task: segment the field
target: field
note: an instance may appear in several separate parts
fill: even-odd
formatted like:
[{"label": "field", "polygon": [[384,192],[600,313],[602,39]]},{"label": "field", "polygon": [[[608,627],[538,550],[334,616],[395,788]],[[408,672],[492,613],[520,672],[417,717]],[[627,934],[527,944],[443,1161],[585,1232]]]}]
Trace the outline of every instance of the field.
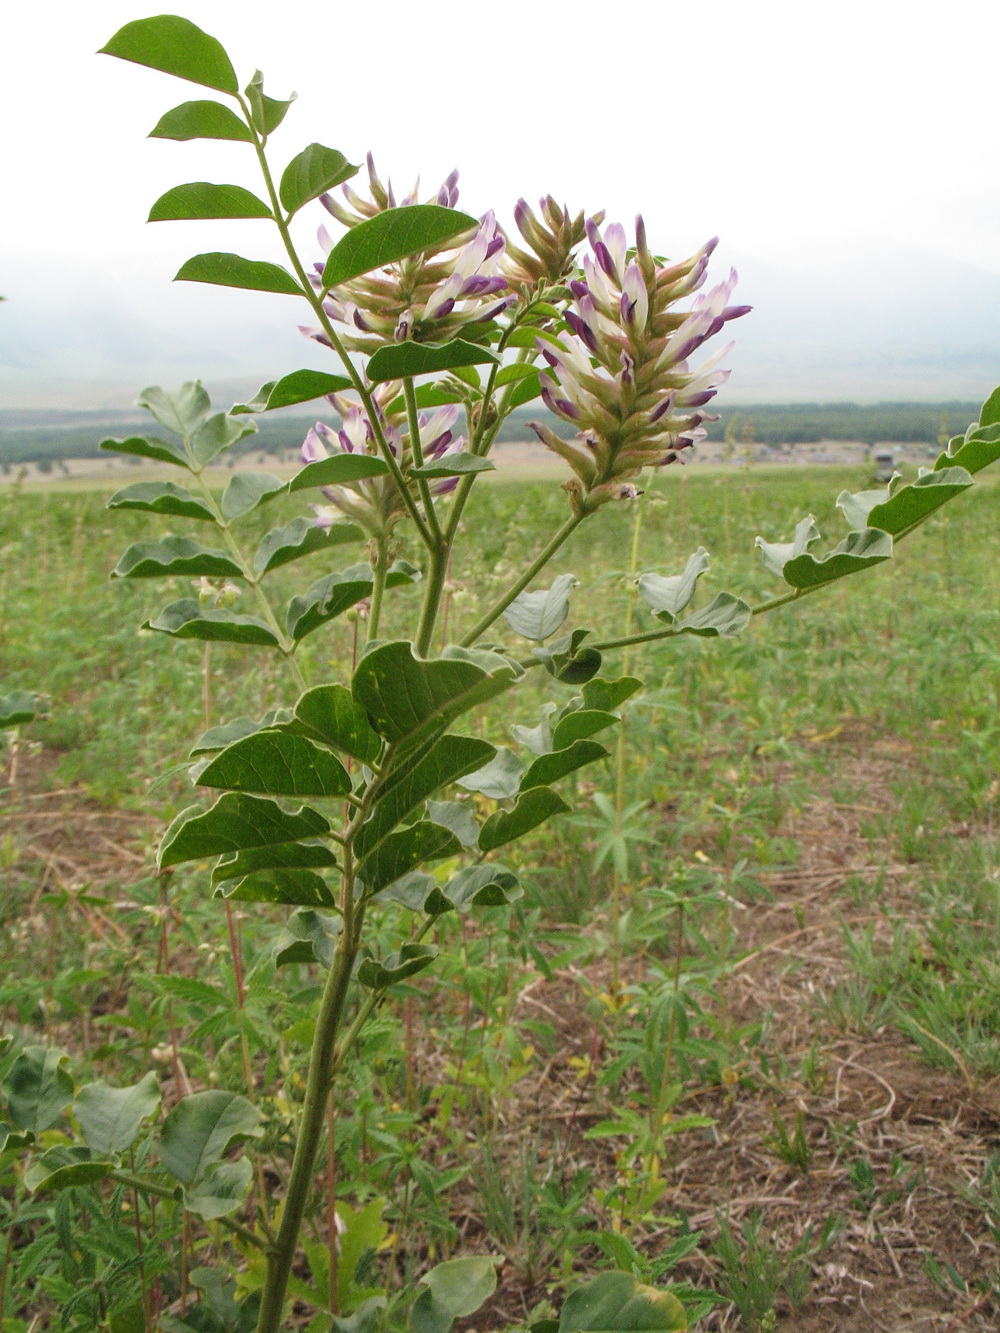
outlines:
[{"label": "field", "polygon": [[[454,1253],[503,1254],[499,1288],[476,1327],[520,1327],[548,1315],[570,1275],[632,1265],[645,1279],[676,1284],[697,1330],[924,1333],[995,1328],[1000,1311],[1000,864],[997,834],[1000,675],[997,492],[987,480],[927,523],[890,563],[755,622],[740,641],[679,640],[615,664],[646,679],[606,760],[578,780],[577,809],[525,843],[516,861],[527,893],[514,907],[440,922],[443,968],[400,985],[357,1048],[325,1185],[347,1225],[335,1277],[347,1293],[391,1285]],[[75,1079],[131,1083],[156,1068],[168,1103],[192,1088],[249,1090],[268,1115],[267,1190],[280,1195],[288,1164],[287,1108],[273,1089],[304,1062],[318,984],[313,968],[270,965],[285,909],[243,905],[229,925],[199,866],[158,878],[152,857],[164,823],[191,800],[185,745],[207,724],[272,708],[288,696],[278,665],[237,648],[178,643],[136,628],[166,601],[162,585],[107,581],[119,552],[150,529],[144,517],[106,511],[98,487],[0,490],[0,687],[44,690],[49,708],[0,757],[0,1018],[6,1032],[68,1050]],[[131,1199],[85,1189],[32,1199],[10,1152],[0,1159],[0,1333],[56,1328],[83,1289],[120,1306],[181,1317],[192,1291],[174,1286],[177,1253],[188,1275],[228,1244],[216,1225],[194,1230],[162,1206],[156,1245],[138,1249]],[[766,598],[776,586],[752,551],[753,536],[782,537],[810,510],[825,534],[843,530],[835,497],[868,481],[860,468],[668,470],[643,503],[637,568],[673,574],[700,543],[712,554],[711,589]],[[505,479],[481,485],[465,516],[474,566],[450,572],[448,639],[563,518],[566,497],[554,486]],[[628,597],[634,509],[610,505],[560,553],[553,571],[575,573],[574,621],[611,636],[649,614]],[[351,625],[311,637],[303,668],[317,682],[352,661]],[[106,1227],[108,1254],[97,1267],[65,1243],[68,1205]],[[299,1282],[303,1328],[331,1257],[320,1217]],[[484,735],[536,721],[544,689],[516,720],[486,711]]]}]

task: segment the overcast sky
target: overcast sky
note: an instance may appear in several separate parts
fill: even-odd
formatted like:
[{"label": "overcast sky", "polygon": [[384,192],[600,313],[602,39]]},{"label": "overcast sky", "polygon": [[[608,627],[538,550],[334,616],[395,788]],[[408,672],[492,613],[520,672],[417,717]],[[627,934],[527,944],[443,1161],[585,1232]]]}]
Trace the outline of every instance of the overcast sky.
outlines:
[{"label": "overcast sky", "polygon": [[[313,139],[339,149],[358,162],[371,147],[382,170],[404,188],[419,171],[428,191],[455,165],[462,169],[462,205],[475,214],[493,205],[505,221],[518,194],[533,200],[542,192],[625,221],[641,210],[658,249],[677,257],[717,232],[726,248],[785,263],[823,264],[823,258],[872,237],[922,247],[1000,273],[1000,159],[993,55],[1000,46],[1000,4],[974,0],[930,4],[919,0],[727,0],[618,4],[578,0],[425,0],[397,3],[303,0],[179,0],[173,8],[224,42],[244,83],[259,65],[273,96],[297,91],[300,98],[272,143],[278,166]],[[48,282],[99,271],[115,255],[141,262],[154,301],[183,258],[204,249],[231,249],[254,257],[275,254],[267,224],[255,222],[145,224],[150,203],[166,189],[185,180],[233,181],[257,188],[249,147],[232,143],[177,143],[144,138],[163,112],[182,101],[211,94],[174,78],[93,53],[125,22],[160,10],[139,0],[52,0],[5,6],[1,23],[6,101],[0,289],[25,300],[25,280],[46,256]],[[309,233],[324,215],[317,204],[302,225]]]}]

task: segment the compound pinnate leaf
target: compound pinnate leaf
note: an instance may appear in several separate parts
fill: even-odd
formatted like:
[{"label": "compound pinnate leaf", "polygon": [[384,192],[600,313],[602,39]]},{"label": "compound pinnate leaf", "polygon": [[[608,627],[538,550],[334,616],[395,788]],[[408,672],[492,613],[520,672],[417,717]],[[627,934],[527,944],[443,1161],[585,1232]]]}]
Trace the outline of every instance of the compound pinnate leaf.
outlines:
[{"label": "compound pinnate leaf", "polygon": [[244,1156],[235,1161],[215,1162],[209,1165],[201,1179],[183,1194],[186,1209],[209,1221],[226,1216],[236,1211],[242,1204],[249,1190],[252,1177],[252,1167],[249,1159]]},{"label": "compound pinnate leaf", "polygon": [[127,487],[115,493],[107,502],[108,509],[129,509],[214,522],[216,517],[208,505],[185,488],[169,482],[140,482]]},{"label": "compound pinnate leaf", "polygon": [[579,583],[573,575],[565,574],[557,577],[549,589],[530,593],[522,592],[504,611],[505,618],[514,632],[530,640],[541,642],[551,636],[562,624],[568,615],[570,593]]},{"label": "compound pinnate leaf", "polygon": [[237,901],[274,903],[296,907],[333,908],[337,905],[335,896],[323,878],[312,870],[276,868],[256,871],[237,881],[224,880],[222,888],[217,888],[214,896]]},{"label": "compound pinnate leaf", "polygon": [[183,141],[199,138],[252,142],[253,138],[251,131],[236,114],[223,104],[210,100],[196,100],[179,105],[163,115],[148,136]]},{"label": "compound pinnate leaf", "polygon": [[792,587],[802,589],[818,586],[871,567],[891,558],[893,551],[893,540],[889,534],[874,528],[868,528],[857,532],[853,532],[831,552],[819,560],[807,552],[786,563],[783,570],[783,578]]},{"label": "compound pinnate leaf", "polygon": [[121,1154],[131,1147],[139,1133],[143,1120],[155,1114],[161,1101],[160,1087],[155,1074],[151,1070],[137,1084],[123,1088],[114,1088],[101,1081],[88,1084],[80,1089],[74,1105],[74,1112],[85,1142],[89,1148],[98,1153]]},{"label": "compound pinnate leaf", "polygon": [[141,457],[182,467],[190,470],[189,459],[182,449],[170,442],[140,437],[130,437],[125,439],[109,438],[101,441],[98,447],[103,451],[120,453],[136,457]]},{"label": "compound pinnate leaf", "polygon": [[292,870],[302,868],[333,868],[336,864],[336,856],[324,842],[304,840],[248,849],[222,857],[213,871],[211,881],[213,888],[235,878],[248,877],[279,870]]},{"label": "compound pinnate leaf", "polygon": [[235,96],[239,86],[232,64],[221,43],[185,18],[172,15],[161,15],[131,22],[122,27],[99,52],[161,71]]},{"label": "compound pinnate leaf", "polygon": [[52,1125],[73,1099],[74,1083],[66,1067],[69,1058],[62,1052],[48,1047],[32,1046],[22,1051],[8,1070],[3,1082],[3,1089],[7,1097],[9,1113],[16,1127],[37,1135]]},{"label": "compound pinnate leaf", "polygon": [[138,542],[127,548],[112,572],[113,578],[144,578],[176,575],[243,578],[243,571],[226,552],[207,549],[189,538],[169,536],[157,541]]},{"label": "compound pinnate leaf", "polygon": [[191,807],[179,814],[164,833],[158,853],[158,866],[165,868],[190,860],[201,859],[328,834],[330,830],[329,822],[318,812],[305,805],[295,812],[284,811],[275,801],[233,792],[224,794],[207,812],[198,807]]},{"label": "compound pinnate leaf", "polygon": [[357,969],[357,981],[363,986],[372,990],[383,990],[428,967],[438,956],[437,946],[411,942],[403,945],[380,962],[372,958],[364,958]]},{"label": "compound pinnate leaf", "polygon": [[294,213],[305,204],[357,174],[358,166],[350,163],[340,152],[316,143],[311,143],[288,164],[282,174],[279,186],[279,199],[289,214]]},{"label": "compound pinnate leaf", "polygon": [[[735,637],[742,633],[752,617],[751,607],[740,598],[728,593],[719,593],[707,607],[689,617],[676,626],[677,632],[691,634],[702,637]],[[805,555],[798,559],[812,561],[813,556]],[[788,562],[785,567],[786,572],[792,562]]]},{"label": "compound pinnate leaf", "polygon": [[787,562],[800,556],[807,551],[809,546],[819,539],[820,533],[811,515],[808,515],[797,524],[792,542],[786,543],[770,543],[758,536],[755,540],[755,544],[761,551],[766,568],[778,577],[782,577],[784,568]]},{"label": "compound pinnate leaf", "polygon": [[366,896],[373,895],[425,862],[457,854],[462,850],[460,842],[451,830],[423,819],[383,838],[372,853],[359,863],[357,874],[365,886]]},{"label": "compound pinnate leaf", "polygon": [[346,377],[308,369],[304,369],[289,374],[276,381],[266,383],[249,403],[234,405],[231,414],[258,413],[314,400],[325,395],[350,389],[353,381]]},{"label": "compound pinnate leaf", "polygon": [[372,763],[378,759],[382,746],[381,737],[371,728],[366,711],[356,703],[350,691],[344,686],[335,684],[316,687],[306,692],[296,703],[294,713],[296,721],[306,728],[313,737],[339,749],[364,763]]},{"label": "compound pinnate leaf", "polygon": [[496,1289],[496,1264],[501,1261],[492,1257],[473,1256],[449,1260],[437,1265],[419,1280],[423,1288],[412,1307],[411,1322],[413,1333],[448,1333],[455,1320],[471,1314],[480,1308]]},{"label": "compound pinnate leaf", "polygon": [[682,574],[666,577],[655,574],[645,574],[640,577],[637,584],[639,593],[660,619],[670,623],[683,611],[693,598],[699,577],[709,568],[709,558],[706,549],[701,547],[689,557]]},{"label": "compound pinnate leaf", "polygon": [[205,182],[190,182],[172,188],[159,197],[152,206],[148,218],[149,222],[183,220],[238,219],[271,218],[271,211],[265,203],[250,191],[236,185]]},{"label": "compound pinnate leaf", "polygon": [[334,797],[351,792],[351,779],[343,765],[332,753],[302,736],[283,731],[260,731],[236,741],[208,762],[197,778],[198,784],[235,791],[280,796]]},{"label": "compound pinnate leaf", "polygon": [[427,479],[437,479],[474,474],[494,470],[496,466],[490,460],[462,451],[457,451],[442,458],[411,469],[409,475]]},{"label": "compound pinnate leaf", "polygon": [[547,786],[583,766],[606,756],[608,752],[605,747],[592,740],[577,740],[564,749],[540,756],[531,763],[521,781],[521,790],[526,791],[536,787]]},{"label": "compound pinnate leaf", "polygon": [[224,518],[231,521],[241,518],[254,510],[261,504],[287,490],[287,483],[269,473],[248,471],[236,473],[228,482],[220,503],[220,508]]},{"label": "compound pinnate leaf", "polygon": [[31,722],[38,711],[38,698],[33,692],[18,690],[6,695],[0,695],[0,730],[7,730]]},{"label": "compound pinnate leaf", "polygon": [[467,790],[476,791],[491,799],[502,800],[515,797],[520,789],[521,780],[525,771],[525,765],[514,752],[501,746],[492,760],[481,768],[457,780],[457,784]]},{"label": "compound pinnate leaf", "polygon": [[333,485],[349,485],[354,482],[389,473],[389,466],[380,458],[366,454],[342,453],[308,464],[292,478],[289,484],[290,491]]},{"label": "compound pinnate leaf", "polygon": [[278,967],[294,964],[310,964],[317,963],[326,968],[332,965],[340,923],[340,917],[324,915],[310,908],[303,908],[292,914],[278,938],[272,952],[274,965]]},{"label": "compound pinnate leaf", "polygon": [[325,287],[332,287],[427,249],[435,249],[478,227],[477,219],[458,211],[435,205],[413,205],[407,207],[386,210],[360,223],[349,230],[332,249],[326,261],[322,279]]},{"label": "compound pinnate leaf", "polygon": [[496,364],[500,358],[488,348],[471,343],[459,338],[443,344],[406,342],[384,346],[374,353],[367,364],[367,375],[372,382],[388,381],[480,364]]},{"label": "compound pinnate leaf", "polygon": [[144,622],[143,628],[179,637],[208,642],[231,642],[276,647],[279,641],[273,630],[263,620],[221,608],[206,608],[196,598],[186,598],[170,604],[153,620]]},{"label": "compound pinnate leaf", "polygon": [[477,738],[445,734],[422,758],[381,794],[368,820],[359,830],[354,843],[356,854],[360,859],[370,855],[405,816],[422,804],[442,787],[481,767],[495,755],[495,746]]},{"label": "compound pinnate leaf", "polygon": [[260,1113],[245,1097],[225,1090],[215,1089],[192,1094],[176,1103],[164,1120],[160,1134],[159,1153],[164,1168],[183,1185],[189,1188],[202,1178],[212,1164],[220,1161],[232,1146],[249,1138],[260,1138],[263,1133]]},{"label": "compound pinnate leaf", "polygon": [[366,709],[374,726],[388,741],[412,743],[437,728],[443,728],[460,715],[507,689],[521,671],[515,664],[497,654],[450,648],[435,660],[417,660],[408,641],[394,641],[380,645],[364,656],[355,673],[352,688],[355,700]]},{"label": "compound pinnate leaf", "polygon": [[364,530],[357,524],[344,520],[322,528],[300,515],[281,528],[273,530],[262,539],[254,558],[254,568],[258,577],[292,561],[319,551],[325,551],[341,544],[363,540],[365,536]]},{"label": "compound pinnate leaf", "polygon": [[484,851],[490,851],[523,836],[554,815],[568,812],[570,808],[560,796],[546,787],[539,786],[525,791],[512,811],[499,810],[488,818],[479,833],[479,848]]},{"label": "compound pinnate leaf", "polygon": [[304,296],[303,290],[291,274],[279,265],[264,261],[254,261],[229,252],[208,252],[193,257],[185,262],[175,276],[175,281],[190,281],[297,296]]},{"label": "compound pinnate leaf", "polygon": [[574,1290],[565,1300],[560,1314],[559,1333],[685,1333],[687,1322],[683,1307],[674,1295],[640,1283],[631,1273],[609,1272],[602,1274]]}]

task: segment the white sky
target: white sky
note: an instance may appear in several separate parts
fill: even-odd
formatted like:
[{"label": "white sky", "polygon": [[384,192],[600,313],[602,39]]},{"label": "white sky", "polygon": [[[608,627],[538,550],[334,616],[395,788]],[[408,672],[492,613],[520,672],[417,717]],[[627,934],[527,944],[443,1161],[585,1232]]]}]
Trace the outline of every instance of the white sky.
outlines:
[{"label": "white sky", "polygon": [[[736,249],[778,254],[798,239],[873,234],[904,240],[1000,271],[1000,167],[996,89],[990,66],[1000,38],[1000,6],[993,0],[839,0],[726,0],[620,4],[587,0],[421,0],[417,3],[310,0],[179,0],[174,8],[223,41],[242,81],[260,64],[274,95],[297,89],[300,99],[273,145],[279,158],[318,138],[358,161],[368,147],[401,184],[419,171],[428,187],[458,164],[467,208],[507,211],[519,193],[531,199],[548,190],[578,206],[625,218],[642,209],[659,244],[674,255],[716,231]],[[57,0],[7,6],[1,21],[5,95],[3,255],[51,247],[53,255],[180,254],[202,247],[253,250],[264,236],[256,223],[143,225],[148,206],[160,192],[186,179],[254,181],[245,145],[150,142],[143,138],[164,109],[209,91],[93,53],[122,23],[160,9],[141,0]]]},{"label": "white sky", "polygon": [[[494,206],[504,222],[519,194],[534,202],[541,192],[626,222],[642,210],[656,248],[679,257],[716,232],[726,248],[789,264],[876,237],[936,251],[1000,273],[1000,118],[991,61],[1000,44],[998,0],[663,0],[644,4],[586,0],[37,0],[6,0],[0,20],[6,112],[0,176],[5,195],[0,221],[0,290],[23,302],[35,273],[67,284],[121,256],[155,300],[182,314],[186,298],[165,288],[180,262],[195,252],[219,249],[279,258],[266,222],[144,223],[150,205],[165,189],[187,180],[233,181],[259,190],[248,145],[147,140],[146,136],[164,110],[211,91],[94,53],[123,23],[166,9],[196,22],[226,45],[242,84],[261,66],[271,95],[300,94],[272,145],[277,168],[313,139],[339,149],[358,162],[370,146],[382,171],[404,189],[419,171],[427,192],[454,166],[461,168],[462,206],[475,214]],[[303,240],[326,215],[314,204],[299,227]],[[204,289],[188,308],[201,311]]]}]

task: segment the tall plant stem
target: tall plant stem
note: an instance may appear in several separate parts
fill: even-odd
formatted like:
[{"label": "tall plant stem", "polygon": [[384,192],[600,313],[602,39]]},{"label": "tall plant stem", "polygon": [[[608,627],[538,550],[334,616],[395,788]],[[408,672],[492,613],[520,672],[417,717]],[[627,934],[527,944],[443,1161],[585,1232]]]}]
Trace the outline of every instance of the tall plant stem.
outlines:
[{"label": "tall plant stem", "polygon": [[[404,400],[406,406],[410,444],[415,466],[420,469],[424,463],[420,433],[419,418],[413,376],[406,376],[403,381]],[[435,544],[440,545],[442,540],[442,534],[429,485],[425,478],[417,478],[417,484],[424,510],[425,519],[431,536]]]},{"label": "tall plant stem", "polygon": [[[622,878],[618,858],[613,857],[611,913],[612,917],[612,992],[617,1002],[620,987],[620,929]],[[626,756],[625,720],[623,716],[619,724],[616,745],[616,778],[614,808],[614,827],[616,846],[620,849],[623,820]],[[632,534],[624,627],[626,639],[631,635],[635,600],[635,583],[638,567],[642,512],[642,507],[637,504],[633,512]],[[628,672],[631,645],[626,645],[622,659],[622,673],[627,676]]]},{"label": "tall plant stem", "polygon": [[487,630],[545,566],[583,520],[584,515],[572,514],[557,531],[539,554],[531,563],[520,577],[461,640],[462,646],[470,646]]},{"label": "tall plant stem", "polygon": [[373,569],[373,583],[367,629],[366,642],[376,638],[379,625],[388,569],[388,559],[387,540],[383,537],[376,542],[375,559]]},{"label": "tall plant stem", "polygon": [[309,303],[333,349],[337,354],[363,403],[381,456],[388,466],[396,485],[423,542],[430,546],[432,539],[431,532],[420,513],[399,465],[387,441],[369,389],[332,324],[323,306],[322,296],[317,294],[308,277],[291,238],[287,219],[284,215],[265,152],[265,140],[258,134],[245,98],[237,97],[253,139],[253,143],[271,206],[273,217],[286,252],[301,286],[304,299]]},{"label": "tall plant stem", "polygon": [[447,577],[449,558],[449,549],[447,545],[430,550],[423,603],[415,643],[415,650],[418,656],[425,656],[429,650],[440,605]]},{"label": "tall plant stem", "polygon": [[280,1333],[282,1313],[289,1278],[296,1255],[298,1240],[314,1176],[317,1155],[323,1133],[333,1074],[332,1057],[358,948],[356,911],[346,902],[347,909],[338,947],[321,999],[310,1057],[305,1096],[290,1176],[280,1223],[273,1246],[268,1253],[267,1270],[256,1333]]}]

